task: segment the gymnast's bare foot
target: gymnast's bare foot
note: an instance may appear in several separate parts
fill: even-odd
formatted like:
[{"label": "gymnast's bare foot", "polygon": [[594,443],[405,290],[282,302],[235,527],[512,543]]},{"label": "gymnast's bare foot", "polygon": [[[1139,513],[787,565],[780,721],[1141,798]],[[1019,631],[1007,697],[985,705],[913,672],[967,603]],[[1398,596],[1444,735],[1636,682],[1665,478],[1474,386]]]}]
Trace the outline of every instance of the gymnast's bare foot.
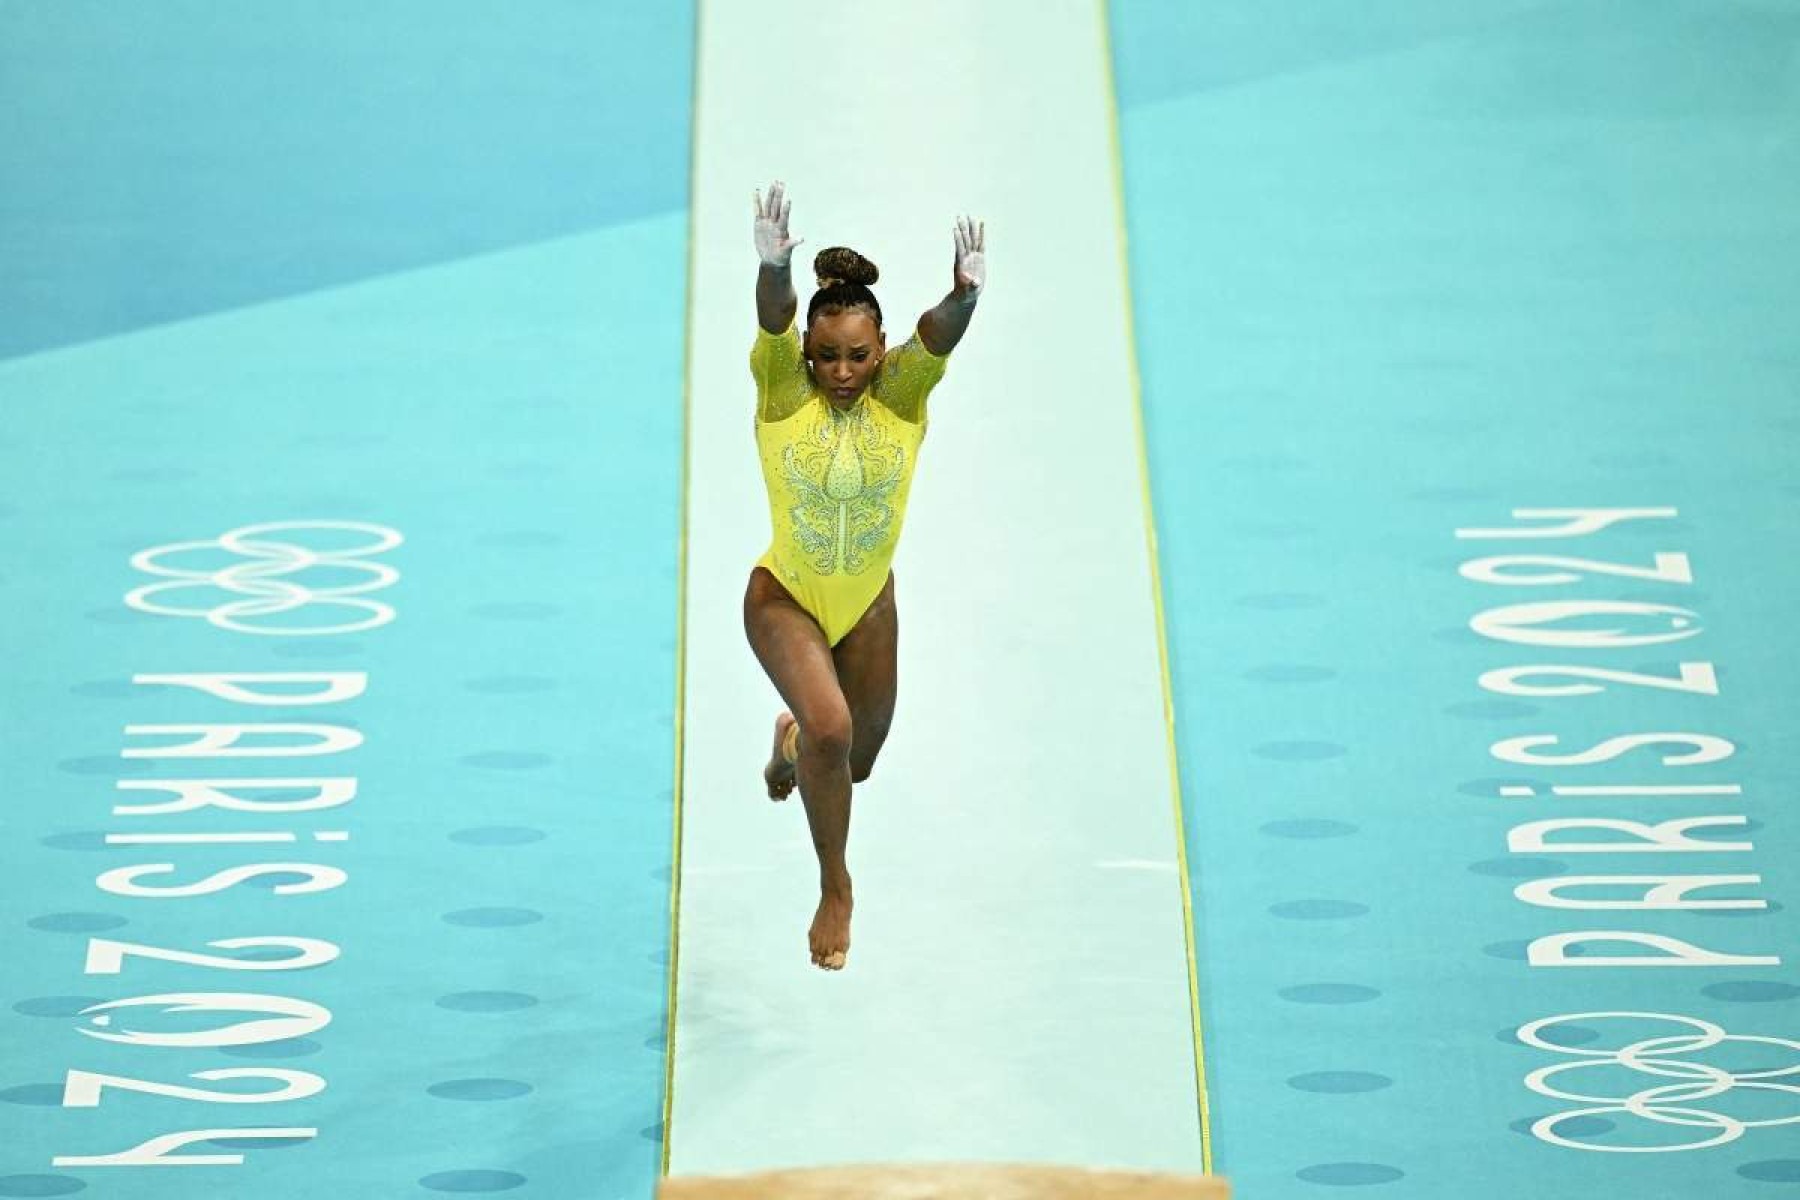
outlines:
[{"label": "gymnast's bare foot", "polygon": [[797,722],[789,712],[781,712],[775,723],[774,740],[771,758],[764,771],[764,776],[769,798],[776,801],[785,800],[791,793],[796,783],[795,764],[787,760],[783,752],[783,744],[790,730]]},{"label": "gymnast's bare foot", "polygon": [[841,887],[829,887],[825,889],[809,933],[812,963],[828,970],[841,970],[845,965],[850,944],[850,922],[853,904],[850,882],[847,877]]}]

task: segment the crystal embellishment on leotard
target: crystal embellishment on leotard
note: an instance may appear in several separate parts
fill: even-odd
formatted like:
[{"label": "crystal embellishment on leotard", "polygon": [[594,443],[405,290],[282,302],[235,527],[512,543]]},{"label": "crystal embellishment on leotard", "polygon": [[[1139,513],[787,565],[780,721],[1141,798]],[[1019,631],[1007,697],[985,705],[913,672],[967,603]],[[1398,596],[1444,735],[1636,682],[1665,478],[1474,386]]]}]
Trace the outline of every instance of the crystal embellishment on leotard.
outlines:
[{"label": "crystal embellishment on leotard", "polygon": [[906,451],[870,417],[867,396],[845,413],[826,403],[807,431],[783,451],[783,475],[797,502],[788,510],[793,541],[816,573],[858,575],[868,566],[868,555],[886,541],[893,519],[892,496],[905,477]]}]

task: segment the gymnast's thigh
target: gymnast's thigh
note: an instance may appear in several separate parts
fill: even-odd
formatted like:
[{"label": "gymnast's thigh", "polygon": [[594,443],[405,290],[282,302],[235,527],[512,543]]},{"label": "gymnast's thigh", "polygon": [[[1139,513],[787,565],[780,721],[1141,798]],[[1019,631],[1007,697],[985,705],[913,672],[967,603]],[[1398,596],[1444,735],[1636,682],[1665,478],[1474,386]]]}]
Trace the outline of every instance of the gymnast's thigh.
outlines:
[{"label": "gymnast's thigh", "polygon": [[833,654],[818,623],[764,567],[753,568],[744,599],[744,618],[747,637],[761,665],[801,727],[802,737],[816,743],[849,745],[852,717],[837,676]]},{"label": "gymnast's thigh", "polygon": [[890,573],[880,593],[848,634],[831,649],[837,677],[852,717],[853,737],[850,757],[853,777],[866,777],[886,739],[895,709],[897,690],[897,650],[898,624],[894,576]]}]

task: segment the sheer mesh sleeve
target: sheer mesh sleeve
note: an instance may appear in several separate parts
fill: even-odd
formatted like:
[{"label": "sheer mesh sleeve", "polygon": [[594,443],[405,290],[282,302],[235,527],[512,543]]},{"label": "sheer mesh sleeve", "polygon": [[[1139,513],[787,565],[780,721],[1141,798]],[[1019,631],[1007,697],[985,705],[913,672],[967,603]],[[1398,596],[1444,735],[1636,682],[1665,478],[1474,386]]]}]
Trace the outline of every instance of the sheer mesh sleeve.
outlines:
[{"label": "sheer mesh sleeve", "polygon": [[750,368],[758,388],[757,420],[762,421],[778,421],[790,416],[801,408],[811,394],[811,381],[803,355],[800,335],[795,325],[791,324],[782,334],[770,334],[759,326],[749,357]]},{"label": "sheer mesh sleeve", "polygon": [[925,347],[915,330],[914,334],[898,348],[887,352],[872,393],[886,407],[900,418],[914,424],[922,423],[925,417],[927,396],[944,375],[949,357],[934,354]]}]

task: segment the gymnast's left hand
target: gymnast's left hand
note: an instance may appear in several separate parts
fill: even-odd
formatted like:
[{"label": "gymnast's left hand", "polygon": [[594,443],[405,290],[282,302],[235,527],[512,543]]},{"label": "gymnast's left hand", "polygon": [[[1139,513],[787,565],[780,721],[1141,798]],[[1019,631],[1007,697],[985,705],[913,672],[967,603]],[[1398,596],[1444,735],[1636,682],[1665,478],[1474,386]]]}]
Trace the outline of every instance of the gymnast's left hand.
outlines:
[{"label": "gymnast's left hand", "polygon": [[966,303],[974,303],[985,284],[985,222],[976,222],[972,217],[958,218],[955,234],[956,255],[953,274],[953,289],[959,299]]}]

